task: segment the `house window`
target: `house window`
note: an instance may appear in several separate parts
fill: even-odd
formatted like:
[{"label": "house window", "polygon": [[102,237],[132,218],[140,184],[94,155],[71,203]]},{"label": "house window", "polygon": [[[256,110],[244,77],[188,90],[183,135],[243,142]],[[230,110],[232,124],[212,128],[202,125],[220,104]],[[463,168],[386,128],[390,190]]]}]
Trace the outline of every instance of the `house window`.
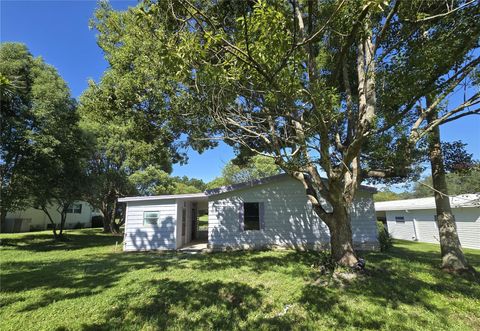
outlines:
[{"label": "house window", "polygon": [[144,225],[158,225],[159,216],[159,212],[157,211],[145,211],[144,214]]},{"label": "house window", "polygon": [[260,204],[257,202],[253,203],[245,203],[243,204],[244,212],[244,220],[243,229],[246,230],[260,230]]},{"label": "house window", "polygon": [[403,216],[396,216],[395,219],[396,223],[405,223],[405,220]]},{"label": "house window", "polygon": [[80,214],[81,214],[82,210],[82,204],[71,204],[67,209],[67,213]]}]

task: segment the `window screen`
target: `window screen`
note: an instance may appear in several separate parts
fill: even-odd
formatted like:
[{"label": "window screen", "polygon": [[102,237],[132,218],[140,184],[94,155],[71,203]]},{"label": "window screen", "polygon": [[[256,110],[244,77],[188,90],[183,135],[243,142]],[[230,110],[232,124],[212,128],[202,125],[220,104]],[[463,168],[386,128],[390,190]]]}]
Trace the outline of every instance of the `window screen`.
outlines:
[{"label": "window screen", "polygon": [[257,202],[253,203],[245,203],[243,204],[244,212],[244,225],[243,229],[246,230],[260,230],[260,209],[259,204],[260,203]]},{"label": "window screen", "polygon": [[144,214],[144,225],[158,225],[159,216],[159,212],[157,211],[145,211]]},{"label": "window screen", "polygon": [[67,213],[81,214],[82,210],[82,204],[71,204],[67,209]]},{"label": "window screen", "polygon": [[399,223],[405,223],[405,220],[403,216],[396,216],[395,219],[396,222]]}]

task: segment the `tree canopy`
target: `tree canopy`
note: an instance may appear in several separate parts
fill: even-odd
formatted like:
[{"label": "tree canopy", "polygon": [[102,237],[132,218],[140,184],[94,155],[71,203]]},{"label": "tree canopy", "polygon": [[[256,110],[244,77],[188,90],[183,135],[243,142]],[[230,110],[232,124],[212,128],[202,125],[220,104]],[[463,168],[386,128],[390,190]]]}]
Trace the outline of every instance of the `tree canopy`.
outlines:
[{"label": "tree canopy", "polygon": [[[2,118],[1,143],[2,205],[2,220],[8,211],[32,207],[40,208],[48,214],[47,207],[53,205],[58,206],[58,211],[62,216],[60,227],[60,235],[65,222],[67,206],[81,198],[82,179],[84,174],[82,162],[86,147],[84,143],[84,138],[78,126],[78,115],[76,111],[76,103],[71,97],[69,88],[53,67],[47,64],[40,58],[33,58],[25,45],[16,43],[5,43],[0,46],[0,75],[2,79],[2,95],[1,110]],[[55,225],[49,216],[56,236]]]}]

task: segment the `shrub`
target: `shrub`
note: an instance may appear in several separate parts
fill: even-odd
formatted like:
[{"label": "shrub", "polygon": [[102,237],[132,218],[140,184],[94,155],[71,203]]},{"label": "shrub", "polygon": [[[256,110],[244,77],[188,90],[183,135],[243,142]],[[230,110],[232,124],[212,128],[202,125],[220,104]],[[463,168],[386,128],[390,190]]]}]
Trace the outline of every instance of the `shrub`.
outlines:
[{"label": "shrub", "polygon": [[387,228],[385,226],[382,222],[377,222],[377,226],[378,238],[380,247],[380,251],[386,251],[392,247],[393,243],[392,238],[388,232]]}]

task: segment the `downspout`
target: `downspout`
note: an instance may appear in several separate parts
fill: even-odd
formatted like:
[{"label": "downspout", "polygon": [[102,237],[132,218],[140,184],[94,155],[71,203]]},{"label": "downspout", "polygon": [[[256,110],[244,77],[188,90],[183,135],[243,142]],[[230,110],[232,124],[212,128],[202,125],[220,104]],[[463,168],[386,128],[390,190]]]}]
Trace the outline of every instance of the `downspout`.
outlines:
[{"label": "downspout", "polygon": [[419,240],[418,235],[416,222],[416,218],[413,218],[413,225],[414,235],[415,237],[414,241],[418,241]]}]

